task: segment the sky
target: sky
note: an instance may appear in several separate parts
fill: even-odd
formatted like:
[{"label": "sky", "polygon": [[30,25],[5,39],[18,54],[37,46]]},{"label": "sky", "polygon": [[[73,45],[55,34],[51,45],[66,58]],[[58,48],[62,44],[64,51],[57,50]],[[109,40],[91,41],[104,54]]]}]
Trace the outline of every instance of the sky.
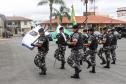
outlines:
[{"label": "sky", "polygon": [[[0,5],[0,13],[5,15],[8,16],[22,16],[35,20],[45,20],[49,19],[49,8],[48,4],[46,5],[41,6],[37,6],[37,3],[41,0],[1,0]],[[122,7],[126,7],[126,0],[95,0],[96,2],[95,1],[96,8],[95,6],[96,10],[96,13],[102,15],[108,15],[114,18],[118,17],[117,16],[117,12],[116,14],[117,8]],[[71,8],[72,3],[73,4],[75,9],[75,15],[78,16],[82,16],[84,11],[85,11],[85,7],[81,1],[82,0],[64,0],[66,4],[67,7]],[[90,4],[89,2],[88,6],[88,10],[93,11],[93,4]],[[60,7],[58,5],[54,5],[55,9],[56,8]]]}]

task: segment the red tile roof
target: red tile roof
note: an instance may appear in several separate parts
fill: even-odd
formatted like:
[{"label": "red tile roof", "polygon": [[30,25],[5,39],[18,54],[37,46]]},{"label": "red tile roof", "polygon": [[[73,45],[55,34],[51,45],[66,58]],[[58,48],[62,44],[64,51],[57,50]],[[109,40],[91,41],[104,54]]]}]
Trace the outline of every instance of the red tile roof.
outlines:
[{"label": "red tile roof", "polygon": [[19,16],[7,16],[6,19],[9,20],[13,20],[26,21],[33,21],[31,19]]},{"label": "red tile roof", "polygon": [[[98,16],[90,15],[89,17],[88,15],[88,19],[87,22],[91,24],[100,24],[98,23],[103,24],[126,24],[126,22],[124,21],[113,19],[108,17],[102,16]],[[86,17],[84,16],[77,16],[75,17],[78,24],[79,23],[83,23],[85,21]],[[70,19],[69,21],[67,17],[63,17],[63,19],[62,23],[71,23],[71,22]],[[52,23],[57,23],[58,21],[58,19],[54,19],[53,18]],[[42,22],[42,24],[47,23],[49,23],[49,21],[46,21]]]}]

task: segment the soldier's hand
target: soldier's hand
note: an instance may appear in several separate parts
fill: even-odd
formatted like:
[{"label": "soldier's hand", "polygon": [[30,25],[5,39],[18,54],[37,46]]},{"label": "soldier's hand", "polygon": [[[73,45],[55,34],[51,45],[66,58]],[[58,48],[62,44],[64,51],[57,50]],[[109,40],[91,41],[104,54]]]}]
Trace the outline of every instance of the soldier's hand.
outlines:
[{"label": "soldier's hand", "polygon": [[65,42],[69,45],[72,43],[68,41],[69,42]]},{"label": "soldier's hand", "polygon": [[35,46],[32,42],[31,46]]}]

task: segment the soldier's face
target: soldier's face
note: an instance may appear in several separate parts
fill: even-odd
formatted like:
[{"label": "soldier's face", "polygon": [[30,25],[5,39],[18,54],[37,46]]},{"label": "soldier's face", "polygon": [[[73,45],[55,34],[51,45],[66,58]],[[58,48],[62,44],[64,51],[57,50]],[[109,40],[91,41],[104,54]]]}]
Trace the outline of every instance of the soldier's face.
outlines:
[{"label": "soldier's face", "polygon": [[63,29],[61,30],[60,31],[60,32],[64,32],[64,29]]},{"label": "soldier's face", "polygon": [[72,31],[75,32],[78,30],[73,28]]},{"label": "soldier's face", "polygon": [[104,32],[102,33],[107,33],[108,30],[106,29],[102,31]]},{"label": "soldier's face", "polygon": [[39,35],[43,35],[44,33],[43,32],[39,32]]},{"label": "soldier's face", "polygon": [[89,34],[93,34],[93,32],[91,31],[89,31]]}]

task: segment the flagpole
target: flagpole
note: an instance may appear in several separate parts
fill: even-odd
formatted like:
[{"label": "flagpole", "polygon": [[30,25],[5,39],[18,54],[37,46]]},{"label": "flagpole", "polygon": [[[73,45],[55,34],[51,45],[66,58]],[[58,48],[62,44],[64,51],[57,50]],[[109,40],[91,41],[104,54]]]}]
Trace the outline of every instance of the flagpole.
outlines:
[{"label": "flagpole", "polygon": [[87,24],[88,16],[87,12],[88,10],[88,0],[86,0],[85,5],[86,3],[86,19],[85,24],[85,28],[88,29],[88,22]]}]

